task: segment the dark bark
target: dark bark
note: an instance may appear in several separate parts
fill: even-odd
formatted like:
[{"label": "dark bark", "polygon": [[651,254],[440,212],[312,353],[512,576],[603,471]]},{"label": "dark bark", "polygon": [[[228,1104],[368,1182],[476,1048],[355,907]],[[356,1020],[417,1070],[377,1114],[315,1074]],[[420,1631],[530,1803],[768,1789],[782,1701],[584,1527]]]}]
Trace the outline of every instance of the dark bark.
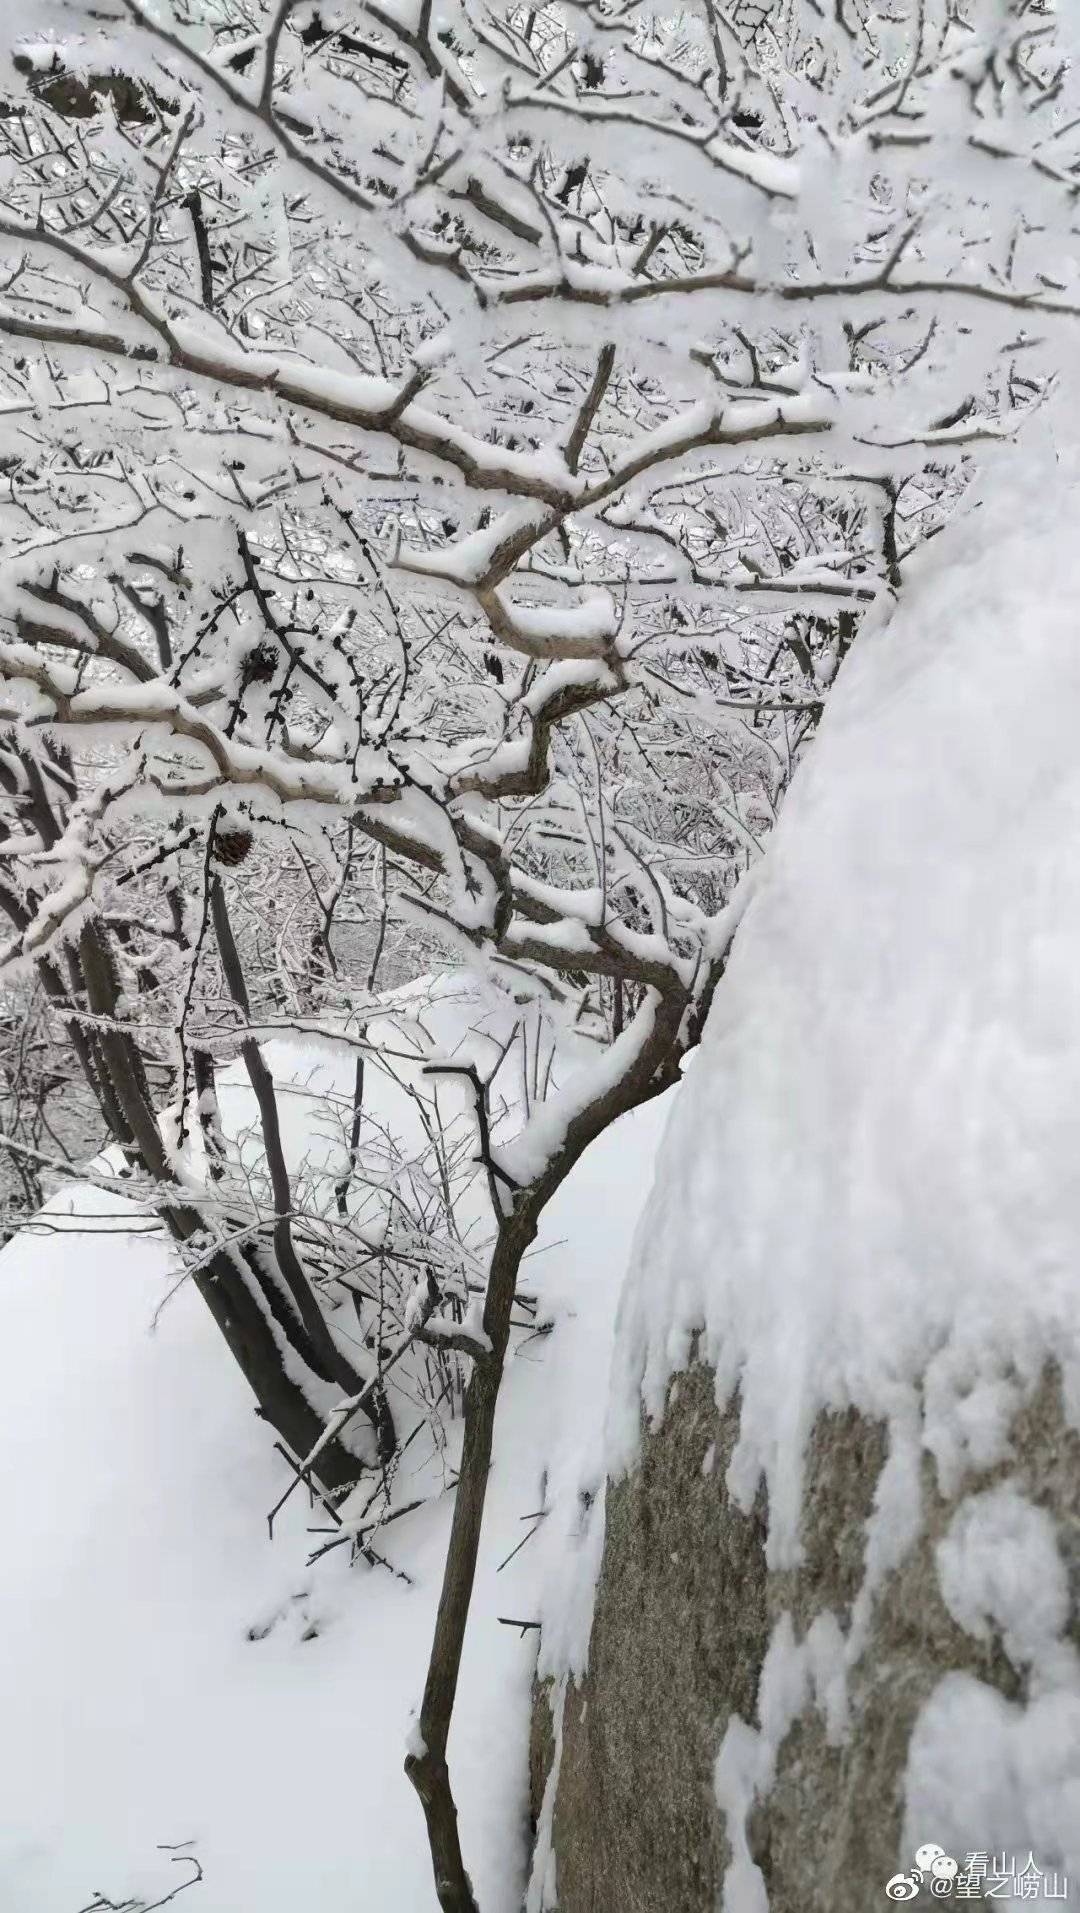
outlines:
[{"label": "dark bark", "polygon": [[348,1160],[345,1172],[335,1185],[335,1197],[339,1214],[344,1220],[348,1217],[347,1197],[355,1170],[363,1113],[363,1103],[365,1072],[364,1056],[361,1052],[357,1057],[355,1067],[354,1088]]},{"label": "dark bark", "polygon": [[220,1180],[224,1172],[224,1151],[217,1098],[214,1060],[210,1051],[196,1044],[192,1050],[192,1073],[197,1102],[197,1113],[208,1165],[208,1173],[213,1181]]},{"label": "dark bark", "polygon": [[[256,1039],[249,1034],[241,1040],[241,1054],[259,1109],[261,1129],[275,1206],[273,1246],[276,1265],[301,1322],[306,1340],[306,1359],[324,1379],[333,1381],[351,1397],[362,1391],[362,1379],[337,1347],[296,1249],[291,1226],[292,1190],[282,1143],[274,1082]],[[221,878],[215,875],[210,885],[211,910],[226,984],[246,1023],[250,1018],[250,1006],[241,961],[233,935]],[[395,1433],[386,1394],[381,1389],[362,1408],[375,1431],[380,1458],[387,1460],[395,1448]]]},{"label": "dark bark", "polygon": [[[255,1396],[259,1411],[299,1457],[310,1451],[322,1432],[323,1420],[285,1369],[282,1354],[264,1308],[251,1287],[242,1261],[227,1249],[219,1249],[193,1279]],[[102,1028],[99,1038],[104,1061],[121,1115],[147,1172],[160,1183],[171,1180],[148,1084],[135,1040],[123,1030]],[[101,926],[90,922],[80,935],[80,959],[91,1010],[103,1018],[115,1017],[117,992],[114,963]],[[324,1448],[315,1471],[326,1489],[339,1490],[357,1479],[361,1464],[337,1441]],[[172,1202],[164,1208],[164,1220],[175,1240],[182,1243],[203,1232],[203,1221],[194,1205]]]},{"label": "dark bark", "polygon": [[500,1232],[492,1259],[484,1324],[492,1351],[476,1358],[465,1396],[465,1425],[452,1528],[419,1723],[423,1752],[408,1756],[405,1768],[420,1798],[426,1821],[438,1899],[444,1913],[478,1913],[478,1907],[462,1857],[455,1804],[446,1759],[446,1746],[456,1695],[464,1638],[473,1589],[492,1450],[495,1418],[509,1332],[510,1316],[522,1256],[536,1235],[536,1221],[530,1212],[511,1220]]},{"label": "dark bark", "polygon": [[[281,1352],[265,1314],[226,1251],[218,1251],[205,1272],[201,1271],[193,1279],[256,1399],[259,1414],[273,1426],[298,1459],[309,1453],[323,1432],[323,1418],[309,1403],[283,1367]],[[338,1442],[332,1442],[323,1450],[313,1471],[327,1491],[341,1491],[355,1483],[359,1473],[359,1462]],[[183,1223],[179,1211],[168,1219],[175,1234]]]},{"label": "dark bark", "polygon": [[214,305],[214,290],[213,267],[208,235],[203,214],[201,195],[197,189],[188,193],[184,202],[191,216],[199,265],[202,302],[207,310],[212,310]]}]

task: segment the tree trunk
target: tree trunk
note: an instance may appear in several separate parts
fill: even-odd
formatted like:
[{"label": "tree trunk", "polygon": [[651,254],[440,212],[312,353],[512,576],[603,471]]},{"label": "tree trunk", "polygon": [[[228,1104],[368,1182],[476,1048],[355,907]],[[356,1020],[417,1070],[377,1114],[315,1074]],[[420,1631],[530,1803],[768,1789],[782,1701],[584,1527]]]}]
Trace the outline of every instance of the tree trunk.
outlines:
[{"label": "tree trunk", "polygon": [[[324,1421],[284,1369],[281,1352],[262,1307],[239,1272],[231,1265],[227,1252],[221,1251],[207,1270],[196,1274],[195,1283],[256,1399],[258,1413],[276,1429],[298,1460],[313,1449],[323,1431]],[[359,1473],[359,1463],[337,1440],[324,1447],[313,1470],[325,1489],[334,1493],[353,1485]]]},{"label": "tree trunk", "polygon": [[518,1274],[523,1255],[536,1236],[536,1223],[531,1205],[503,1221],[492,1258],[484,1319],[490,1351],[476,1357],[465,1395],[463,1444],[447,1558],[419,1723],[422,1748],[409,1755],[404,1766],[421,1801],[426,1822],[438,1900],[443,1913],[479,1913],[461,1851],[456,1810],[446,1759],[447,1740],[455,1701],[463,1643],[472,1594],[492,1453],[495,1419]]},{"label": "tree trunk", "polygon": [[[285,1368],[283,1352],[267,1314],[239,1257],[221,1248],[193,1278],[256,1399],[259,1414],[273,1426],[298,1459],[310,1451],[323,1431],[323,1420]],[[116,1139],[134,1149],[146,1170],[159,1183],[172,1181],[141,1057],[132,1036],[114,1025],[116,1013],[115,969],[102,926],[89,922],[80,936],[79,956],[89,1004],[95,1014],[114,1023],[100,1032],[100,1053],[126,1132]],[[338,1440],[323,1448],[314,1471],[327,1491],[339,1491],[356,1481],[361,1465]],[[204,1222],[195,1206],[186,1203],[168,1205],[164,1218],[175,1240],[182,1243],[203,1232]]]},{"label": "tree trunk", "polygon": [[[561,1147],[528,1189],[517,1189],[508,1211],[498,1170],[491,1156],[485,1091],[474,1073],[481,1161],[485,1163],[498,1232],[490,1263],[483,1319],[488,1348],[477,1353],[465,1398],[464,1435],[446,1563],[419,1720],[420,1746],[406,1757],[405,1768],[423,1806],[439,1903],[444,1913],[480,1913],[461,1852],[456,1810],[446,1753],[475,1574],[492,1455],[495,1420],[521,1260],[535,1239],[540,1217],[549,1201],[591,1142],[619,1116],[651,1099],[677,1079],[679,1059],[685,1047],[679,1036],[688,1001],[681,987],[653,1001],[649,1032],[621,1077],[603,1087],[595,1098],[569,1120]],[[714,958],[712,986],[726,963],[726,951]]]}]

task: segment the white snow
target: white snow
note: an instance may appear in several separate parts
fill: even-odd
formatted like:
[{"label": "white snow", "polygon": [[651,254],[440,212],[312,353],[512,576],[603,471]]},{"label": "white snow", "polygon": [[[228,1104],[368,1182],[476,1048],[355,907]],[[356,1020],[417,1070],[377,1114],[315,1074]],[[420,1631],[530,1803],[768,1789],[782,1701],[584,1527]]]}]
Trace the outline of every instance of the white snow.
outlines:
[{"label": "white snow", "polygon": [[474,585],[485,576],[500,545],[514,535],[542,522],[544,509],[532,501],[524,500],[495,517],[489,524],[457,539],[449,546],[428,550],[403,549],[399,561],[402,567],[418,574],[428,574],[467,586]]},{"label": "white snow", "polygon": [[502,611],[517,640],[527,647],[551,647],[553,652],[564,646],[571,656],[575,645],[585,647],[581,655],[590,656],[603,650],[617,634],[619,620],[616,605],[609,591],[603,590],[585,595],[579,604],[571,606],[529,605],[519,602],[509,603],[503,594],[499,594]]},{"label": "white snow", "polygon": [[[953,1855],[992,1848],[1023,1863],[1031,1852],[1041,1872],[1068,1882],[1069,1905],[1075,1905],[1080,1862],[1080,1693],[1063,1689],[1034,1697],[1026,1707],[1006,1700],[1001,1693],[963,1672],[945,1675],[917,1721],[909,1753],[904,1842],[911,1852],[928,1829]],[[1003,1907],[1021,1908],[1022,1897],[994,1896]],[[1046,1893],[1027,1896],[1044,1905]]]},{"label": "white snow", "polygon": [[[433,1913],[435,1901],[420,1808],[403,1771],[426,1665],[451,1508],[444,1484],[454,1459],[415,1441],[395,1492],[399,1505],[429,1494],[435,1502],[389,1526],[376,1545],[415,1585],[347,1561],[344,1547],[306,1567],[325,1519],[293,1497],[268,1541],[265,1516],[290,1479],[202,1302],[183,1284],[152,1324],[176,1277],[164,1239],[147,1232],[147,1218],[115,1195],[80,1184],[55,1201],[40,1233],[20,1235],[0,1256],[0,1536],[0,1690],[5,1698],[0,1760],[0,1903],[18,1913],[76,1913],[100,1890],[115,1899],[159,1897],[182,1877],[164,1845],[191,1841],[206,1878],[177,1903],[199,1913]],[[540,1584],[562,1572],[562,1507],[534,1522],[598,1436],[616,1296],[655,1146],[659,1119],[652,1108],[619,1125],[594,1148],[553,1205],[524,1277],[555,1333],[518,1339],[500,1407],[480,1566],[450,1752],[466,1857],[486,1913],[518,1913],[525,1883],[527,1712],[537,1637],[497,1621],[537,1615]],[[272,1045],[287,1150],[327,1148],[311,1119],[335,1072],[328,1045],[294,1065],[304,1091],[288,1093],[285,1048]],[[454,1022],[474,1029],[476,1012],[457,1009],[454,984],[414,987],[418,1014],[449,1046]],[[251,1117],[248,1095],[232,1070],[219,1079],[223,1117],[231,1133]],[[369,1071],[369,1095],[408,1106],[379,1071]],[[535,1535],[501,1572],[498,1566],[534,1527]]]},{"label": "white snow", "polygon": [[1063,1634],[1069,1615],[1068,1579],[1050,1514],[1011,1487],[1003,1485],[964,1500],[956,1510],[947,1533],[937,1548],[938,1576],[944,1601],[956,1622],[975,1638],[989,1642],[995,1629],[1015,1667],[1036,1666]]},{"label": "white snow", "polygon": [[[0,1492],[5,1553],[0,1630],[0,1680],[5,1696],[0,1881],[19,1913],[75,1913],[99,1887],[117,1899],[162,1887],[168,1868],[159,1844],[192,1840],[207,1879],[191,1900],[204,1913],[295,1913],[296,1907],[430,1909],[432,1898],[418,1808],[401,1768],[410,1707],[418,1696],[449,1511],[447,1499],[389,1529],[384,1552],[418,1581],[411,1590],[378,1569],[346,1568],[341,1551],[305,1568],[317,1517],[300,1508],[271,1545],[264,1516],[288,1481],[202,1302],[186,1287],[172,1299],[152,1335],[149,1321],[171,1278],[164,1247],[113,1233],[107,1239],[23,1238],[0,1260],[5,1467]],[[484,1617],[472,1634],[456,1752],[465,1776],[476,1762],[478,1787],[463,1786],[479,1881],[494,1906],[511,1911],[520,1864],[523,1709],[506,1703],[528,1680],[528,1648],[494,1621],[488,1552]],[[507,1500],[497,1494],[488,1539],[504,1553],[529,1487],[506,1482]],[[499,1783],[487,1798],[478,1737]]]}]

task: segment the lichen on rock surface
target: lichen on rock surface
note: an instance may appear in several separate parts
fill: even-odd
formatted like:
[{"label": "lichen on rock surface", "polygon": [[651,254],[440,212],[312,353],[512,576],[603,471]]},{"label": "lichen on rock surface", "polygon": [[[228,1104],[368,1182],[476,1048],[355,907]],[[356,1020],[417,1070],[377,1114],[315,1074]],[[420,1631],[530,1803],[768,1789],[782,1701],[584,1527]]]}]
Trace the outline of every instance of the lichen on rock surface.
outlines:
[{"label": "lichen on rock surface", "polygon": [[[565,1684],[549,1872],[559,1913],[750,1913],[757,1905],[774,1913],[859,1913],[884,1900],[885,1883],[931,1838],[957,1854],[996,1846],[1025,1857],[1039,1830],[1017,1820],[1009,1790],[1008,1763],[1036,1757],[1046,1718],[1074,1738],[1057,1783],[1080,1791],[1080,1728],[1074,1715],[1080,1620],[1080,1437],[1064,1420],[1059,1376],[1049,1368],[1013,1424],[1014,1461],[970,1478],[959,1497],[942,1496],[929,1461],[921,1473],[922,1516],[916,1541],[885,1581],[862,1621],[866,1526],[885,1459],[885,1429],[849,1413],[821,1415],[811,1438],[806,1467],[807,1547],[798,1567],[770,1572],[765,1561],[765,1496],[746,1515],[725,1489],[724,1470],[737,1438],[738,1401],[717,1409],[712,1372],[699,1366],[677,1379],[663,1422],[644,1437],[639,1467],[608,1489],[606,1546],[596,1599],[587,1673]],[[1040,1664],[992,1616],[956,1617],[956,1588],[979,1571],[963,1561],[963,1531],[979,1528],[981,1507],[996,1497],[1028,1512],[1055,1548],[1063,1606],[1047,1600],[1047,1561],[1032,1547],[995,1558],[1043,1635]],[[537,1818],[554,1751],[551,1684],[535,1692],[533,1794]],[[978,1743],[964,1737],[974,1705],[984,1726]],[[711,1445],[717,1460],[707,1473],[700,1464]],[[957,1682],[965,1702],[953,1716]]]}]

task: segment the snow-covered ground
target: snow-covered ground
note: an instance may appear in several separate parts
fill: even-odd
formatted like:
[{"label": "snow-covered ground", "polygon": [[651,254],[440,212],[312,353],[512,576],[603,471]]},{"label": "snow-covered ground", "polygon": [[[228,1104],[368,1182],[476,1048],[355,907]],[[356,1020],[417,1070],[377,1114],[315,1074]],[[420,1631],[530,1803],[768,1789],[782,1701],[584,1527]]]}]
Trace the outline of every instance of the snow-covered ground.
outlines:
[{"label": "snow-covered ground", "polygon": [[[177,1903],[199,1913],[432,1913],[435,1903],[421,1812],[401,1767],[411,1715],[422,1685],[449,1520],[448,1495],[387,1528],[378,1545],[412,1584],[334,1553],[306,1567],[319,1519],[294,1497],[269,1541],[265,1515],[290,1480],[201,1301],[188,1283],[160,1306],[176,1280],[167,1248],[114,1196],[80,1186],[53,1202],[47,1231],[19,1236],[0,1257],[0,1694],[0,1907],[11,1913],[79,1913],[99,1892],[116,1902],[159,1899],[190,1871],[165,1848],[190,1842],[205,1874]],[[529,1620],[562,1546],[540,1530],[503,1571],[498,1566],[532,1528],[544,1480],[576,1482],[581,1453],[598,1451],[614,1305],[664,1113],[655,1105],[620,1124],[592,1150],[553,1206],[527,1275],[558,1327],[519,1346],[504,1388],[476,1594],[450,1751],[467,1858],[487,1913],[518,1913],[525,1865],[527,1705],[537,1637],[499,1624],[499,1615]],[[445,1464],[418,1440],[406,1455],[397,1501],[439,1490]]]}]

